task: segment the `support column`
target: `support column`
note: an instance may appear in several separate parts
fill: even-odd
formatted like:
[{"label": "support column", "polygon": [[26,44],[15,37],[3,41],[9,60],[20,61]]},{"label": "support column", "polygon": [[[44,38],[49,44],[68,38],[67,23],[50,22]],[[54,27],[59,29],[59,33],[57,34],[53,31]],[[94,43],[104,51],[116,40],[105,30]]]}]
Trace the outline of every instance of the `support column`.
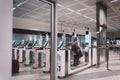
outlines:
[{"label": "support column", "polygon": [[0,0],[0,80],[11,80],[11,71],[12,73],[11,68],[12,70],[11,66],[12,64],[12,58],[11,60],[12,56],[12,20],[13,14],[12,15],[13,11],[12,13],[13,10],[12,9],[13,5],[12,7],[13,1],[11,0]]},{"label": "support column", "polygon": [[[107,43],[107,7],[104,1],[105,0],[98,0],[96,4],[96,24],[97,38],[97,67],[99,67],[100,62],[100,58],[101,50],[103,54],[104,53],[107,57],[105,58],[108,58],[108,54],[106,53],[107,51],[107,45],[106,47]],[[107,62],[108,63],[108,60],[106,60]],[[108,64],[107,65],[108,68]]]},{"label": "support column", "polygon": [[56,11],[57,13],[56,8],[57,6],[55,1],[52,1],[53,5],[52,3],[51,10],[51,36],[52,40],[51,45],[51,62],[50,65],[51,63],[50,69],[51,67],[50,71],[51,69],[50,80],[57,80],[57,22]]}]

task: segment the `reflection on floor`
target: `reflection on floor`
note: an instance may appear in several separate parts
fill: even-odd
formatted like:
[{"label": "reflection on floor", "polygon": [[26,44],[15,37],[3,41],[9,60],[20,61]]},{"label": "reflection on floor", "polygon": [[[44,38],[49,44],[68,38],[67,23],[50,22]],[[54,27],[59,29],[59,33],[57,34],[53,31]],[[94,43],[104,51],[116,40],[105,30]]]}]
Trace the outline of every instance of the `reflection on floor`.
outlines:
[{"label": "reflection on floor", "polygon": [[[101,64],[100,68],[96,68],[95,66],[93,67],[78,73],[67,77],[63,79],[57,79],[60,80],[120,80],[120,55],[119,55],[120,53],[119,51],[119,54],[114,53],[116,52],[111,51],[110,53],[109,68],[111,70],[106,70],[106,63]],[[26,67],[28,68],[21,68],[20,72],[21,71],[18,75],[14,75],[12,78],[12,80],[50,80],[50,78],[49,74],[43,73],[42,73],[41,69],[32,69],[32,71],[30,67]]]},{"label": "reflection on floor", "polygon": [[24,68],[20,68],[20,72],[18,74],[14,74],[12,78],[12,80],[50,80],[50,74],[48,73],[43,73],[43,72],[40,68],[38,69],[34,69],[31,67],[22,67]]},{"label": "reflection on floor", "polygon": [[83,67],[87,65],[88,65],[88,63],[84,64],[86,63],[82,62],[77,65],[76,66],[72,65],[71,64],[71,68],[72,70],[78,68]]}]

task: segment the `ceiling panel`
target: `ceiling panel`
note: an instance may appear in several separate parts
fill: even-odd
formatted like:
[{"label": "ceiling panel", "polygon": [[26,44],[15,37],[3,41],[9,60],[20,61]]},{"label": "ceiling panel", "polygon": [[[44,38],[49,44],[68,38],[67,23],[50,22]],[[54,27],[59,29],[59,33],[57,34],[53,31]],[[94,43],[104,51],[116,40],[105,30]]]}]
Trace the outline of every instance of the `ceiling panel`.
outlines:
[{"label": "ceiling panel", "polygon": [[41,16],[41,18],[50,20],[50,13],[49,15],[45,15]]},{"label": "ceiling panel", "polygon": [[13,15],[16,17],[19,17],[28,12],[30,12],[20,8],[16,8],[14,11]]},{"label": "ceiling panel", "polygon": [[20,3],[24,1],[25,0],[13,0],[13,7],[15,7]]},{"label": "ceiling panel", "polygon": [[85,2],[89,0],[87,0],[77,0],[75,1]]},{"label": "ceiling panel", "polygon": [[64,16],[61,17],[60,16],[58,20],[61,21],[65,21],[66,22],[74,20],[70,17]]},{"label": "ceiling panel", "polygon": [[64,6],[69,6],[73,4],[78,3],[74,0],[58,0],[58,3]]},{"label": "ceiling panel", "polygon": [[77,4],[76,4],[72,6],[68,7],[71,9],[76,11],[81,9],[86,8],[85,6],[79,3]]},{"label": "ceiling panel", "polygon": [[[84,14],[84,15],[89,16],[89,17],[96,16],[96,12],[89,12],[91,13],[86,14],[88,13]],[[91,16],[91,15],[92,15],[93,16]]]},{"label": "ceiling panel", "polygon": [[48,10],[41,8],[34,11],[34,12],[42,14],[48,14],[50,12]]},{"label": "ceiling panel", "polygon": [[31,13],[26,14],[28,15],[32,15],[30,16],[38,17],[42,15],[43,15],[43,14],[35,12],[31,12]]},{"label": "ceiling panel", "polygon": [[43,8],[49,11],[50,11],[51,6],[49,5],[44,5],[46,6],[42,7]]},{"label": "ceiling panel", "polygon": [[80,15],[74,12],[73,12],[69,14],[67,14],[67,15],[74,18],[80,17]]},{"label": "ceiling panel", "polygon": [[40,17],[39,19],[39,17],[35,19],[34,20],[42,22],[45,22],[42,20],[45,20]]},{"label": "ceiling panel", "polygon": [[79,12],[79,13],[84,14],[91,14],[93,11],[92,10],[87,8],[87,9],[80,11]]},{"label": "ceiling panel", "polygon": [[91,19],[86,18],[82,16],[75,18],[77,19],[81,22],[86,22],[90,20]]},{"label": "ceiling panel", "polygon": [[108,14],[115,12],[110,8],[108,8],[107,11]]},{"label": "ceiling panel", "polygon": [[30,15],[26,15],[21,18],[31,19],[34,19],[35,17]]},{"label": "ceiling panel", "polygon": [[19,7],[30,11],[31,10],[33,10],[37,8],[36,6],[26,3],[22,5]]},{"label": "ceiling panel", "polygon": [[58,5],[57,4],[57,9],[58,11],[62,9],[64,8],[62,7]]},{"label": "ceiling panel", "polygon": [[28,3],[30,3],[36,6],[41,7],[45,6],[46,4],[44,2],[37,0],[28,0]]},{"label": "ceiling panel", "polygon": [[93,12],[96,12],[96,5],[93,6],[89,8],[91,8],[95,11]]},{"label": "ceiling panel", "polygon": [[[90,20],[92,19],[96,19],[96,5],[95,5],[97,0],[58,0],[57,11],[59,12],[57,12],[59,24],[62,21],[66,22],[66,24],[70,26],[67,27],[74,27],[74,26],[79,29],[83,27],[89,27],[93,30],[97,29],[96,28],[96,25],[95,20]],[[50,22],[50,7],[49,5],[42,2],[38,0],[27,0],[25,3],[18,7],[14,10],[14,16],[16,17],[20,17],[30,19],[32,20],[46,22],[46,23]],[[114,31],[114,32],[118,30],[120,30],[120,0],[117,2],[111,3],[110,1],[112,0],[105,0],[105,2],[107,2],[108,7],[107,11],[107,15],[108,19],[107,20],[108,26],[108,30],[110,31]],[[23,1],[25,0],[14,0],[14,5],[17,5]],[[18,2],[15,2],[16,1]]]},{"label": "ceiling panel", "polygon": [[109,2],[114,1],[112,0],[106,0]]},{"label": "ceiling panel", "polygon": [[119,7],[120,5],[120,0],[117,1],[112,3],[111,2],[112,6],[117,7]]},{"label": "ceiling panel", "polygon": [[115,8],[120,14],[120,6],[116,8]]},{"label": "ceiling panel", "polygon": [[73,13],[66,15],[68,16],[75,19],[77,21],[83,22],[84,21],[88,21],[90,19],[85,18],[85,17],[74,12]]},{"label": "ceiling panel", "polygon": [[113,17],[117,15],[114,11],[113,13],[107,14],[108,18],[111,17]]},{"label": "ceiling panel", "polygon": [[96,5],[96,1],[98,0],[88,0],[83,3],[87,4],[85,5],[92,6]]},{"label": "ceiling panel", "polygon": [[63,9],[61,10],[57,13],[62,15],[72,12],[66,9]]}]

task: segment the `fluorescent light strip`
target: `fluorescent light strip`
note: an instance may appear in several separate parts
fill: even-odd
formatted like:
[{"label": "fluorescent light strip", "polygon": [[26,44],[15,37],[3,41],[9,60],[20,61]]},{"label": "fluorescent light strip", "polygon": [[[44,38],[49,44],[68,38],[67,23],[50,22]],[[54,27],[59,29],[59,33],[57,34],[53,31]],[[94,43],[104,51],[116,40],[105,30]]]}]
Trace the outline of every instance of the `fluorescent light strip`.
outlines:
[{"label": "fluorescent light strip", "polygon": [[12,9],[14,10],[18,7],[19,7],[27,2],[29,0],[26,0],[21,2],[17,5],[16,6],[15,8]]},{"label": "fluorescent light strip", "polygon": [[18,4],[17,7],[21,6],[23,3],[22,2]]},{"label": "fluorescent light strip", "polygon": [[75,11],[69,8],[65,8],[68,10],[72,12],[76,12]]},{"label": "fluorescent light strip", "polygon": [[72,14],[74,12],[69,12],[71,13],[67,13],[64,15]]},{"label": "fluorescent light strip", "polygon": [[78,12],[81,11],[87,10],[87,8],[82,9],[78,10]]},{"label": "fluorescent light strip", "polygon": [[84,15],[84,17],[89,18],[88,16]]},{"label": "fluorescent light strip", "polygon": [[75,14],[82,15],[82,14],[78,12],[74,12],[77,13]]},{"label": "fluorescent light strip", "polygon": [[119,0],[112,0],[111,3],[117,2]]},{"label": "fluorescent light strip", "polygon": [[56,4],[60,7],[64,7],[64,6],[60,4]]}]

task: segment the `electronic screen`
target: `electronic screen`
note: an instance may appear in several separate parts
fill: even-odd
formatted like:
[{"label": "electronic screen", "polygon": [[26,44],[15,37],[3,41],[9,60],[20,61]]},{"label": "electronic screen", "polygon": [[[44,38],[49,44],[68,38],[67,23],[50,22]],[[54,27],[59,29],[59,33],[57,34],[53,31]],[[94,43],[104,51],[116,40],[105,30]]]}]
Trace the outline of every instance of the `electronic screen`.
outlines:
[{"label": "electronic screen", "polygon": [[48,41],[46,41],[43,46],[44,47],[46,47],[48,43]]},{"label": "electronic screen", "polygon": [[35,41],[30,41],[28,44],[28,46],[33,46],[34,42]]},{"label": "electronic screen", "polygon": [[88,43],[89,43],[89,35],[85,35],[85,42]]},{"label": "electronic screen", "polygon": [[57,47],[59,49],[62,47],[63,43],[63,41],[60,41]]}]

